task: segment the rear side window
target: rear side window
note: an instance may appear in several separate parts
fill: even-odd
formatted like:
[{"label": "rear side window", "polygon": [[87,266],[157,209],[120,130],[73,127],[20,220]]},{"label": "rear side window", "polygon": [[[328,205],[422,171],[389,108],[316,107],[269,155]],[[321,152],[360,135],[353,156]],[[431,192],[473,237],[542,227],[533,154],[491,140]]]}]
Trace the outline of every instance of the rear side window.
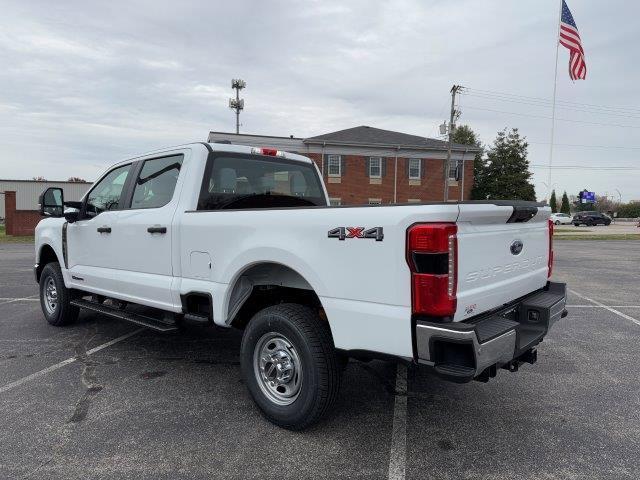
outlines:
[{"label": "rear side window", "polygon": [[86,209],[87,213],[91,216],[97,215],[104,211],[118,209],[123,190],[131,165],[129,164],[115,168],[106,174],[92,189],[87,196]]},{"label": "rear side window", "polygon": [[132,209],[148,208],[159,208],[169,203],[172,199],[182,164],[183,160],[183,154],[161,158],[146,160],[135,183],[133,196],[131,206]]},{"label": "rear side window", "polygon": [[286,207],[325,206],[326,202],[321,184],[313,165],[289,160],[265,156],[222,153],[220,155],[208,160],[198,204],[198,210],[271,208]]}]

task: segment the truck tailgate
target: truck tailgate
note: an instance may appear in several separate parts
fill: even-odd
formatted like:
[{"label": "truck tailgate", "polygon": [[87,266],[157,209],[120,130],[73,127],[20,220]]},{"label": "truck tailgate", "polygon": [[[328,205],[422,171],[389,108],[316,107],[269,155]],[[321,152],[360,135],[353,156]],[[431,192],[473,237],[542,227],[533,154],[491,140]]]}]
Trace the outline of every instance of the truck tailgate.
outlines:
[{"label": "truck tailgate", "polygon": [[549,231],[548,220],[550,213],[549,207],[522,206],[486,204],[459,204],[460,211],[458,219],[457,308],[454,320],[459,321],[498,307],[543,287],[547,283],[549,250]]}]

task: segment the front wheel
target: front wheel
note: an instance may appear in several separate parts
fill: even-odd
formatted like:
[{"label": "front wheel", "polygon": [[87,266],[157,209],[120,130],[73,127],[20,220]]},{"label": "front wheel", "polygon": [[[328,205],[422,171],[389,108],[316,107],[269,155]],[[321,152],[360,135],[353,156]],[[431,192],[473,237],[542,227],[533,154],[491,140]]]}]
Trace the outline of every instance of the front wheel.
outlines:
[{"label": "front wheel", "polygon": [[240,355],[242,372],[251,396],[266,417],[277,426],[293,430],[301,430],[318,421],[334,403],[340,386],[341,369],[339,356],[335,350],[329,326],[315,311],[306,306],[294,304],[281,304],[264,309],[257,313],[248,324],[243,335]]},{"label": "front wheel", "polygon": [[65,286],[60,266],[57,262],[47,263],[43,269],[40,278],[40,301],[42,310],[46,320],[52,325],[57,326],[61,326],[71,324],[77,319],[79,312],[79,308],[70,304],[71,298],[70,291]]},{"label": "front wheel", "polygon": [[560,225],[561,222],[558,220],[557,220],[553,223],[557,226]]}]

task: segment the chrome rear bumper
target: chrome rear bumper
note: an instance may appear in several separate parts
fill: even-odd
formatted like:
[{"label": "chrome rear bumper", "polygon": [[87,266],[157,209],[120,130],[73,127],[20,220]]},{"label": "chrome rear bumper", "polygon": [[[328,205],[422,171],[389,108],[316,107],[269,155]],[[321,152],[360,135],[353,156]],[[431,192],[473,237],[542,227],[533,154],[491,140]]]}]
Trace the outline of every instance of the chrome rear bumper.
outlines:
[{"label": "chrome rear bumper", "polygon": [[522,362],[534,363],[537,359],[534,347],[541,342],[551,326],[566,314],[566,285],[562,283],[549,282],[545,288],[535,292],[497,311],[462,322],[444,324],[440,323],[417,321],[415,329],[416,348],[419,364],[433,367],[437,374],[446,379],[458,382],[466,382],[475,379],[485,380],[495,375],[496,369],[501,367],[516,370]]}]

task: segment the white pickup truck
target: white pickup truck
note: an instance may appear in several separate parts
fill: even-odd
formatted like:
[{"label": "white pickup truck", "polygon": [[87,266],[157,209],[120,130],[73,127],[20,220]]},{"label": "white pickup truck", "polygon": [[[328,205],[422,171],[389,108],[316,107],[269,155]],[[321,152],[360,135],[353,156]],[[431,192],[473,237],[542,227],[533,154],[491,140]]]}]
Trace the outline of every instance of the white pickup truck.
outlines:
[{"label": "white pickup truck", "polygon": [[549,281],[553,260],[550,209],[531,202],[477,202],[331,207],[319,170],[309,158],[268,148],[201,143],[162,150],[120,162],[106,171],[80,202],[65,202],[62,190],[51,187],[41,195],[41,212],[45,217],[36,228],[35,274],[45,320],[56,326],[71,324],[82,308],[163,331],[177,330],[185,321],[242,329],[241,370],[251,395],[268,419],[285,428],[301,429],[320,419],[336,398],[346,358],[385,358],[413,363],[453,382],[486,381],[501,367],[514,371],[524,362],[536,362],[536,348],[552,324],[565,315],[566,285]]}]

